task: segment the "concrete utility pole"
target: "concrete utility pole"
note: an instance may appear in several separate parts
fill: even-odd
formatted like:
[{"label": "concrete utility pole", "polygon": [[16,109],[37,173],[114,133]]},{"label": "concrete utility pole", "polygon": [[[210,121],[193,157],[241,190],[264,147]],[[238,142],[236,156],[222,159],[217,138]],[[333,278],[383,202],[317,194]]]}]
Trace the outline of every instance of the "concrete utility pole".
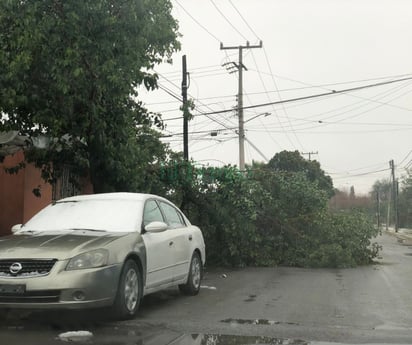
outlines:
[{"label": "concrete utility pole", "polygon": [[244,128],[243,103],[243,69],[248,70],[243,64],[243,49],[263,48],[262,40],[259,45],[250,45],[248,41],[245,46],[230,46],[224,47],[223,43],[221,43],[220,48],[222,50],[228,50],[239,49],[239,57],[238,64],[233,63],[238,71],[238,107],[239,129],[238,133],[239,137],[239,169],[244,172],[245,168],[245,162],[244,143],[245,139]]},{"label": "concrete utility pole", "polygon": [[317,155],[318,153],[318,151],[314,152],[304,152],[300,153],[303,155],[308,155],[309,157],[309,161],[311,161],[311,155]]},{"label": "concrete utility pole", "polygon": [[376,195],[377,209],[377,224],[379,230],[381,227],[381,222],[380,205],[380,192],[378,188]]},{"label": "concrete utility pole", "polygon": [[188,149],[188,119],[187,100],[188,78],[186,59],[186,55],[182,55],[182,89],[183,111],[183,132],[184,144],[183,142],[184,150],[184,160],[188,161],[189,156]]},{"label": "concrete utility pole", "polygon": [[398,208],[398,184],[396,179],[395,178],[395,167],[394,162],[392,159],[389,163],[391,171],[392,183],[392,193],[394,213],[395,223],[395,231],[398,232],[399,225]]}]

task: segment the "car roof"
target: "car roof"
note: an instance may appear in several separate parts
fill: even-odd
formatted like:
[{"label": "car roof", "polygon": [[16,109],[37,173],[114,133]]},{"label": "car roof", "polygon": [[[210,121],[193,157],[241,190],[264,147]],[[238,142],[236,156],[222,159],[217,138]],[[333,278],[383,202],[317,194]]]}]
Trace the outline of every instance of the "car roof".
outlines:
[{"label": "car roof", "polygon": [[121,201],[131,200],[138,201],[144,201],[148,199],[154,198],[166,201],[170,203],[168,200],[156,195],[150,194],[141,193],[119,192],[113,193],[103,193],[97,194],[79,195],[66,198],[57,201],[57,203],[64,202],[88,201],[111,200],[116,201],[114,200]]}]

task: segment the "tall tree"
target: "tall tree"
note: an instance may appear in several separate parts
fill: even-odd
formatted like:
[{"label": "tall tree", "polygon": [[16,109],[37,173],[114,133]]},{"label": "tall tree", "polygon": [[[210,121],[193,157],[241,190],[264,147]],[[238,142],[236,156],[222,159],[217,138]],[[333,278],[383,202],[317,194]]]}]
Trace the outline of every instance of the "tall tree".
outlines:
[{"label": "tall tree", "polygon": [[29,1],[0,1],[0,112],[5,114],[0,122],[0,130],[16,130],[30,138],[45,136],[51,140],[45,150],[29,149],[25,157],[42,168],[46,179],[54,178],[59,167],[68,163],[76,173],[89,173],[96,192],[125,189],[132,169],[136,137],[139,133],[136,129],[137,125],[162,124],[157,115],[149,113],[137,99],[137,87],[143,83],[149,90],[157,87],[157,75],[151,71],[155,65],[170,58],[171,54],[179,48],[177,23],[171,14],[172,6],[170,0],[70,0],[45,0]]},{"label": "tall tree", "polygon": [[313,182],[317,182],[319,187],[326,192],[329,197],[333,197],[334,193],[333,183],[331,177],[325,174],[325,173],[321,168],[319,162],[315,160],[310,161],[303,158],[299,152],[300,151],[285,151],[278,152],[268,163],[268,167],[276,171],[295,172],[302,172],[306,175],[309,180]]}]

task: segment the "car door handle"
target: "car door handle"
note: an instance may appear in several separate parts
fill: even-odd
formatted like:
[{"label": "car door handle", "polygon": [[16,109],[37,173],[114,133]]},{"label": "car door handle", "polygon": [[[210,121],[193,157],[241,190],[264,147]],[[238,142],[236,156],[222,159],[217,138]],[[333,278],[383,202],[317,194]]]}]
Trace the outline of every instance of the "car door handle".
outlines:
[{"label": "car door handle", "polygon": [[188,239],[190,240],[188,241],[192,241],[192,235],[189,235]]},{"label": "car door handle", "polygon": [[169,246],[171,246],[175,243],[172,241],[171,241],[169,242]]}]

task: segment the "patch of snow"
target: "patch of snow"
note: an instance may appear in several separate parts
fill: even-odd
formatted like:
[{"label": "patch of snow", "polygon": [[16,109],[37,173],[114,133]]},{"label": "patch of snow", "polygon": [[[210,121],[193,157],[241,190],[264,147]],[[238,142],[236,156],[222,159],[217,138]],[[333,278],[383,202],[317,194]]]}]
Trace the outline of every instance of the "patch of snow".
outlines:
[{"label": "patch of snow", "polygon": [[67,332],[59,334],[58,338],[63,341],[70,342],[82,341],[86,341],[92,338],[94,334],[88,331],[70,331],[68,332]]},{"label": "patch of snow", "polygon": [[21,234],[33,231],[36,233],[51,231],[62,231],[75,230],[77,234],[81,234],[81,229],[101,231],[101,235],[104,236],[106,231],[111,232],[133,232],[140,228],[143,206],[144,200],[128,198],[130,199],[112,197],[111,199],[99,199],[95,195],[94,198],[87,199],[87,198],[64,199],[48,206],[39,212],[24,225],[19,232]]}]

